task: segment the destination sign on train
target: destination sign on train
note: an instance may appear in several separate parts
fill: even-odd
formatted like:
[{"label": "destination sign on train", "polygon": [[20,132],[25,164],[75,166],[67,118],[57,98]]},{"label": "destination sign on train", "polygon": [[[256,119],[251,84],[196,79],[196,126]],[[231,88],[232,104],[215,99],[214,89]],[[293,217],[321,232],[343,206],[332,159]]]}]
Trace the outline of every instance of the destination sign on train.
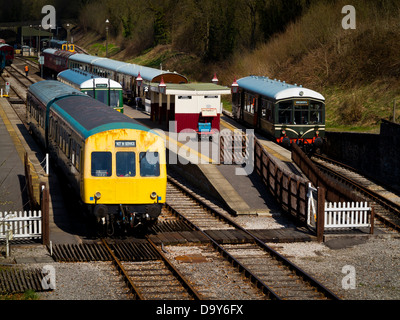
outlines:
[{"label": "destination sign on train", "polygon": [[136,141],[115,141],[115,147],[121,148],[136,147]]},{"label": "destination sign on train", "polygon": [[307,100],[296,100],[295,103],[295,105],[308,105],[309,103],[309,101]]}]

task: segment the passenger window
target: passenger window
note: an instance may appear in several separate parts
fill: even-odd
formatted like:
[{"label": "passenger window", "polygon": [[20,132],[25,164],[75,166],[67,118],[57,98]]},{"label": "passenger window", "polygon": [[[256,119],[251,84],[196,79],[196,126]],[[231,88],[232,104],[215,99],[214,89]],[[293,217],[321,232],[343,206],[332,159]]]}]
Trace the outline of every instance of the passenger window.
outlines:
[{"label": "passenger window", "polygon": [[91,172],[92,176],[97,177],[110,177],[112,174],[112,156],[111,152],[93,152],[91,156]]},{"label": "passenger window", "polygon": [[141,153],[140,154],[140,173],[141,177],[156,177],[160,176],[160,172],[159,153],[157,152],[143,152]]},{"label": "passenger window", "polygon": [[117,152],[116,157],[116,168],[117,176],[120,177],[132,177],[136,176],[136,159],[135,161],[136,154],[133,152]]}]

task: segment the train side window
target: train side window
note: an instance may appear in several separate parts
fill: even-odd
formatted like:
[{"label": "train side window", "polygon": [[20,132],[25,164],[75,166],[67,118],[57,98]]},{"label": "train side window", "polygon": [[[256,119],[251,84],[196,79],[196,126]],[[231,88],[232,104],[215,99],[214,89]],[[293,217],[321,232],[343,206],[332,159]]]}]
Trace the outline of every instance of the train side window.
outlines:
[{"label": "train side window", "polygon": [[262,99],[261,102],[261,117],[266,120],[272,122],[272,114],[273,106],[271,102],[264,99]]},{"label": "train side window", "polygon": [[291,101],[289,102],[282,102],[279,104],[278,117],[278,123],[283,124],[288,124],[292,123],[292,103]]},{"label": "train side window", "polygon": [[156,177],[160,176],[160,172],[159,153],[157,152],[143,152],[141,153],[140,154],[140,173],[141,177]]},{"label": "train side window", "polygon": [[76,158],[75,165],[76,163],[75,167],[76,167],[79,172],[81,167],[80,161],[81,157],[81,148],[79,144],[76,144]]},{"label": "train side window", "polygon": [[71,139],[71,159],[70,157],[72,165],[75,166],[76,154],[76,144],[75,140]]},{"label": "train side window", "polygon": [[245,96],[245,111],[250,112],[248,113],[254,114],[255,110],[256,103],[256,99],[253,95],[247,94]]},{"label": "train side window", "polygon": [[70,134],[67,134],[66,145],[66,154],[67,158],[70,158],[70,154],[72,153],[70,153],[71,141]]},{"label": "train side window", "polygon": [[135,177],[136,175],[136,156],[135,152],[117,152],[116,157],[116,173],[118,177]]},{"label": "train side window", "polygon": [[92,152],[91,159],[91,173],[93,177],[111,177],[112,173],[112,153],[110,152]]}]

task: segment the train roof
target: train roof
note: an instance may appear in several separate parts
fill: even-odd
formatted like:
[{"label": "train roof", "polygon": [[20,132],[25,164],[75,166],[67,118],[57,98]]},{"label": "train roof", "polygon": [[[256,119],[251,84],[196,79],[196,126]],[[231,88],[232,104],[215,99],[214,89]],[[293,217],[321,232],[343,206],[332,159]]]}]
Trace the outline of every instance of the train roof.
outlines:
[{"label": "train roof", "polygon": [[280,100],[294,98],[309,98],[314,99],[321,100],[325,101],[325,98],[319,93],[310,89],[304,88],[302,86],[289,84],[280,81],[269,79],[268,77],[254,76],[250,76],[238,80],[237,82],[240,87],[258,94],[272,98],[276,100]]},{"label": "train roof", "polygon": [[75,61],[83,63],[91,64],[96,60],[106,59],[97,56],[93,56],[85,54],[80,54],[78,53],[71,57],[70,58],[71,61]]},{"label": "train roof", "polygon": [[31,93],[45,105],[48,106],[52,102],[63,97],[67,96],[76,95],[80,95],[85,96],[85,94],[69,86],[58,81],[52,80],[44,80],[31,85],[29,88],[29,92]]},{"label": "train roof", "polygon": [[0,44],[0,50],[3,51],[10,51],[15,49],[11,46],[7,44],[1,43]]},{"label": "train roof", "polygon": [[58,78],[71,82],[77,85],[82,89],[92,89],[98,85],[107,85],[107,87],[114,88],[122,89],[121,84],[111,79],[101,77],[97,75],[78,69],[69,69],[59,73],[57,77]]},{"label": "train roof", "polygon": [[95,134],[112,130],[123,129],[131,129],[149,132],[150,129],[138,124],[132,119],[95,99],[85,95],[83,96],[69,96],[57,101],[51,105],[51,108],[63,118],[82,138],[86,139]]},{"label": "train roof", "polygon": [[62,57],[69,58],[77,53],[58,49],[49,48],[44,50],[43,51],[44,54],[48,54]]},{"label": "train roof", "polygon": [[33,93],[41,102],[64,118],[67,123],[83,138],[86,139],[91,136],[98,133],[118,129],[131,129],[144,131],[148,132],[150,129],[138,124],[132,119],[125,115],[67,85],[57,81],[51,80],[46,80],[34,84],[29,87],[29,92]]},{"label": "train roof", "polygon": [[140,74],[143,80],[150,82],[160,82],[161,77],[164,76],[165,78],[165,82],[169,82],[168,78],[172,76],[177,78],[179,82],[187,83],[188,81],[186,77],[175,72],[171,72],[157,69],[119,61],[111,59],[105,58],[100,58],[96,56],[92,56],[83,54],[76,54],[69,60],[89,64],[98,67],[132,76],[136,78]]},{"label": "train roof", "polygon": [[50,43],[54,43],[61,44],[61,45],[67,43],[67,41],[65,40],[52,39],[51,38]]}]

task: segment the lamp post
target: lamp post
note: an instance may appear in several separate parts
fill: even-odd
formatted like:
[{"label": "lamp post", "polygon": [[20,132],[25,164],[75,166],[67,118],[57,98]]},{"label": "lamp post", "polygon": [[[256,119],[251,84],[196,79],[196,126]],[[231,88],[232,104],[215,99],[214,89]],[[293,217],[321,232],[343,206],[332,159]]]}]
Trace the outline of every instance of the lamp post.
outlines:
[{"label": "lamp post", "polygon": [[38,52],[38,56],[40,55],[41,49],[41,41],[40,43],[41,39],[40,41],[41,33],[41,27],[43,26],[39,25],[39,36],[38,47],[39,45],[38,49],[39,47]]},{"label": "lamp post", "polygon": [[108,18],[105,22],[106,24],[106,56],[108,59],[108,38],[109,26],[109,22]]},{"label": "lamp post", "polygon": [[32,37],[31,39],[32,35],[32,25],[30,25],[30,30],[29,28],[30,32],[29,30],[30,34],[30,41],[29,48],[30,46],[29,51],[29,55],[30,55],[32,44]]},{"label": "lamp post", "polygon": [[67,42],[70,43],[71,43],[70,36],[70,25],[68,22],[66,26],[67,28]]}]

